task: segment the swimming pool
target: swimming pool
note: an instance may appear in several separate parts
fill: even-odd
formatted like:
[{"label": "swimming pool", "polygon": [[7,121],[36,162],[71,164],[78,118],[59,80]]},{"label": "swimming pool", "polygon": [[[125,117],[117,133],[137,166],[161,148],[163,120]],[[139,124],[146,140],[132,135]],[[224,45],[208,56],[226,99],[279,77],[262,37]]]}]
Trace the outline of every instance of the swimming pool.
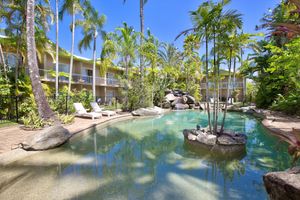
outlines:
[{"label": "swimming pool", "polygon": [[225,127],[247,134],[248,138],[246,154],[234,159],[221,157],[213,154],[206,150],[198,149],[184,142],[182,130],[188,128],[195,128],[197,124],[207,125],[206,113],[197,111],[180,111],[168,113],[160,117],[152,118],[144,118],[127,120],[93,128],[86,132],[75,136],[71,141],[60,148],[36,154],[13,163],[7,166],[0,166],[0,199],[159,199],[255,199],[267,199],[262,179],[262,175],[269,171],[284,170],[290,166],[290,158],[287,152],[287,145],[269,134],[262,126],[259,120],[251,116],[238,113],[228,113]]}]

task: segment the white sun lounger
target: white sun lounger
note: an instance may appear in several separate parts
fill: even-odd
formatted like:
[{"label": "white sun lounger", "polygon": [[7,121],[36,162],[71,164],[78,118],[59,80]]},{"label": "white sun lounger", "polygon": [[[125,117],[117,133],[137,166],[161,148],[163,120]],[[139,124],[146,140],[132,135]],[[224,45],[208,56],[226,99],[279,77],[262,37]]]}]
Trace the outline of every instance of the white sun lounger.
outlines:
[{"label": "white sun lounger", "polygon": [[91,102],[90,104],[93,110],[93,112],[97,113],[101,113],[102,115],[110,117],[111,116],[116,115],[116,112],[115,111],[105,110],[107,111],[102,110],[96,102]]},{"label": "white sun lounger", "polygon": [[76,111],[75,116],[80,117],[85,117],[92,118],[93,121],[96,118],[101,118],[102,114],[101,113],[91,112],[87,112],[85,108],[83,107],[82,103],[75,103],[73,104]]}]

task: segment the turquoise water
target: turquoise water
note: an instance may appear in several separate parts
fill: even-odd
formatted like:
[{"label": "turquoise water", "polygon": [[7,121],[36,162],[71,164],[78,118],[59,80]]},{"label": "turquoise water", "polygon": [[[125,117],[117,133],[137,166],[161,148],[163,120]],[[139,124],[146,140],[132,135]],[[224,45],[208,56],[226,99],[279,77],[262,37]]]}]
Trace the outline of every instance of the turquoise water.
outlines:
[{"label": "turquoise water", "polygon": [[86,133],[78,135],[61,148],[37,154],[8,166],[1,166],[0,199],[42,199],[169,199],[173,200],[182,199],[268,199],[263,184],[262,175],[269,171],[284,170],[289,167],[290,159],[287,153],[287,145],[267,133],[258,120],[250,116],[237,113],[229,113],[226,123],[226,128],[246,133],[248,137],[247,148],[247,153],[235,159],[221,157],[213,154],[206,150],[196,149],[183,141],[182,129],[195,128],[197,124],[207,126],[206,113],[197,111],[170,112],[162,117],[138,119],[114,123],[104,127],[95,127]]}]

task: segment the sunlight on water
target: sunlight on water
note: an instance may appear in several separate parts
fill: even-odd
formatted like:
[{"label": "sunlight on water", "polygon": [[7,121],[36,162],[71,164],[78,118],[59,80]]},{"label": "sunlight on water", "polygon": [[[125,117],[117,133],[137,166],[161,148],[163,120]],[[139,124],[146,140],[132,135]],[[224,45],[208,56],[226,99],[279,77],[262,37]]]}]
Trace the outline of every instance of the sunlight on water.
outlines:
[{"label": "sunlight on water", "polygon": [[248,137],[247,148],[247,154],[235,159],[223,158],[206,150],[193,147],[183,141],[182,131],[187,128],[195,128],[198,123],[203,127],[207,126],[206,113],[197,111],[188,111],[184,112],[172,112],[158,118],[145,118],[113,123],[107,126],[94,128],[73,138],[70,142],[61,148],[36,154],[6,166],[0,166],[0,199],[128,199],[192,199],[268,199],[263,184],[262,175],[268,171],[283,170],[289,167],[290,159],[286,151],[287,145],[281,142],[267,133],[258,120],[250,116],[234,113],[229,113],[226,123],[226,128],[246,133]]}]

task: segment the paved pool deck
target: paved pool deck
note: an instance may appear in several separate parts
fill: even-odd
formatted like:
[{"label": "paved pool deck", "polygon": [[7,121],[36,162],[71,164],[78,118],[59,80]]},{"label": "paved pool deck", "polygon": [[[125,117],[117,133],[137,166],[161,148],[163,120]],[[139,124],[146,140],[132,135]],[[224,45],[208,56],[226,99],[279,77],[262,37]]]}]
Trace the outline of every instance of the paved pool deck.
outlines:
[{"label": "paved pool deck", "polygon": [[288,116],[284,114],[278,112],[274,112],[266,110],[261,113],[264,118],[262,122],[265,128],[266,128],[273,134],[288,142],[289,143],[293,143],[297,142],[297,140],[294,134],[292,133],[293,129],[295,129],[300,130],[300,117],[298,116]]},{"label": "paved pool deck", "polygon": [[[4,127],[0,128],[0,155],[2,155],[8,152],[10,152],[18,147],[18,144],[24,141],[27,136],[37,133],[37,131],[31,131],[23,130],[20,125],[16,125],[12,126]],[[103,116],[99,119],[92,120],[89,118],[80,118],[76,117],[74,123],[73,123],[69,125],[64,125],[65,128],[69,130],[72,134],[75,134],[95,126],[106,123],[111,121],[116,120],[131,118],[133,116],[129,113],[121,113],[114,116],[109,117]]]}]

